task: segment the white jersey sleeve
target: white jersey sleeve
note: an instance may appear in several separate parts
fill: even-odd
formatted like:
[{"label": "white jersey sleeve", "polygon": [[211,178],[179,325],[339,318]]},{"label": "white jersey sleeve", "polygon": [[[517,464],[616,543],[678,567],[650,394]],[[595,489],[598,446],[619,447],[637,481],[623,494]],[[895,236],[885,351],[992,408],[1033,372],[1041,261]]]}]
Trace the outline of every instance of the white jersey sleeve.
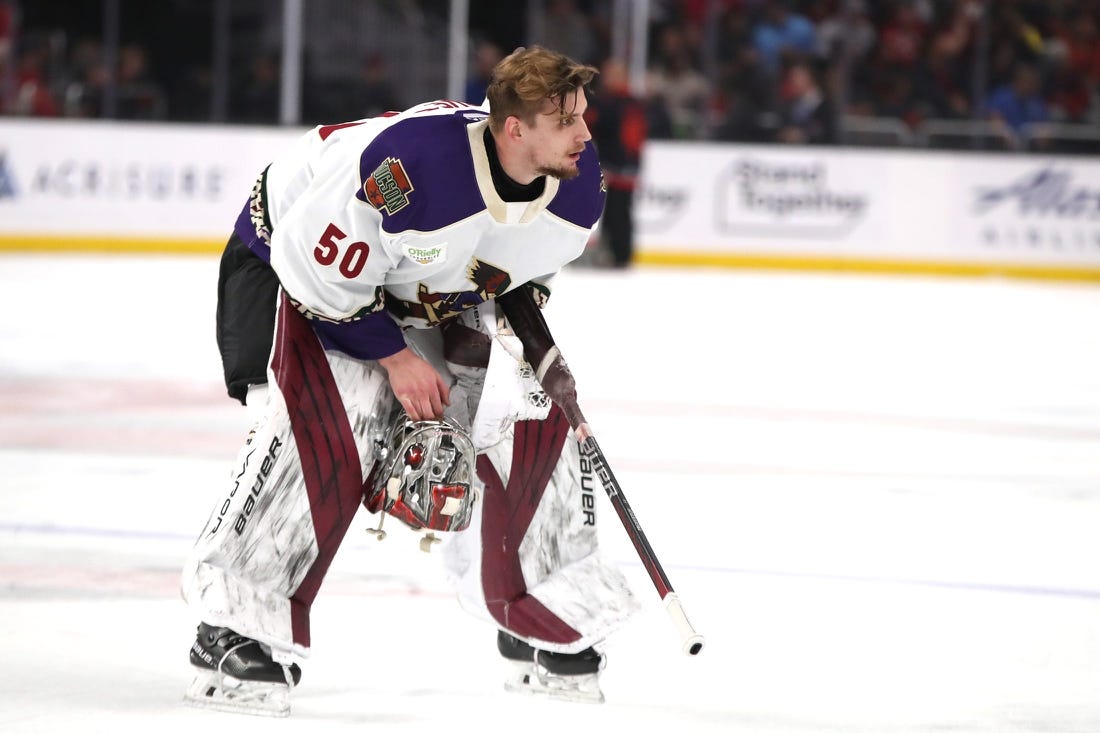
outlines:
[{"label": "white jersey sleeve", "polygon": [[325,320],[350,321],[384,308],[383,286],[387,274],[400,261],[388,253],[381,229],[381,215],[374,207],[355,196],[360,187],[359,161],[363,143],[378,131],[380,121],[370,120],[359,129],[339,130],[323,139],[317,130],[309,133],[317,137],[292,150],[289,155],[273,163],[267,174],[269,209],[272,221],[271,263],[287,293],[307,315]]}]

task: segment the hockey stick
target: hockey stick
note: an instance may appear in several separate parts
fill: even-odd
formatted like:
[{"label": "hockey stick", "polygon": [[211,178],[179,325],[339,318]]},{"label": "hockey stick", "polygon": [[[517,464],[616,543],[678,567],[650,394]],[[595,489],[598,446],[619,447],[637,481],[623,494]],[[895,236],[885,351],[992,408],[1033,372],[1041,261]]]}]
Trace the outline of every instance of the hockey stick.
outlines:
[{"label": "hockey stick", "polygon": [[686,616],[679,599],[639,523],[589,426],[574,403],[573,410],[580,419],[580,423],[572,426],[584,452],[593,463],[593,467],[643,563],[681,637],[683,651],[690,655],[696,655],[703,649],[704,637],[695,630]]},{"label": "hockey stick", "polygon": [[498,299],[516,335],[520,340],[529,363],[536,367],[536,377],[551,400],[561,408],[574,432],[585,455],[591,460],[596,473],[681,637],[683,652],[696,656],[704,647],[704,637],[696,631],[686,616],[679,599],[627,500],[577,402],[575,382],[566,362],[555,344],[540,310],[528,293],[521,289]]}]

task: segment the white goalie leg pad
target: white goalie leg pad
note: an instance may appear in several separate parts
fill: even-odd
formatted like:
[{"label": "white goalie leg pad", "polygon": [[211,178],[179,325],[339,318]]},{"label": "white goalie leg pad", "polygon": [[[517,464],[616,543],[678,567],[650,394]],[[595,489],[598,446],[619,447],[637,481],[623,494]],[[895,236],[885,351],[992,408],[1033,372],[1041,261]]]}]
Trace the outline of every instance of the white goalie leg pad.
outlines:
[{"label": "white goalie leg pad", "polygon": [[[581,637],[569,645],[559,645],[539,640],[526,640],[548,651],[575,653],[606,639],[642,607],[622,572],[604,558],[597,548],[595,479],[587,460],[579,456],[575,441],[571,435],[519,549],[519,558],[528,593],[535,597],[551,612],[580,633]],[[482,508],[479,504],[468,529],[451,538],[444,548],[444,566],[464,609],[480,618],[495,623],[486,606],[482,582]],[[484,451],[506,484],[512,464],[512,437],[510,431],[505,439]]]},{"label": "white goalie leg pad", "polygon": [[528,593],[536,598],[550,611],[582,635],[579,641],[566,645],[560,645],[542,641],[528,640],[544,650],[565,653],[576,653],[605,639],[620,627],[640,609],[640,604],[629,588],[627,580],[619,570],[604,560],[598,551],[578,561],[558,569],[539,584],[528,588]]},{"label": "white goalie leg pad", "polygon": [[576,675],[561,675],[552,673],[534,662],[506,660],[507,668],[505,683],[505,689],[511,692],[534,695],[572,702],[603,703],[605,698],[599,684],[600,672]]},{"label": "white goalie leg pad", "polygon": [[[242,447],[229,484],[220,490],[215,507],[184,564],[181,591],[185,601],[205,622],[226,627],[270,646],[275,661],[306,658],[310,649],[294,641],[290,600],[317,558],[319,551],[310,503],[285,398],[273,377],[265,395],[257,394],[257,405],[263,405],[263,412],[253,426],[248,444]],[[379,367],[330,351],[327,358],[348,416],[364,476],[373,462],[372,436],[379,404],[388,413],[389,387]]]},{"label": "white goalie leg pad", "polygon": [[559,618],[581,634],[581,638],[568,646],[535,641],[540,648],[555,652],[576,653],[605,639],[637,612],[641,607],[626,578],[618,568],[604,559],[598,548],[596,520],[596,478],[589,460],[580,454],[578,443],[570,432],[560,459],[519,549],[519,556],[528,592]]},{"label": "white goalie leg pad", "polygon": [[274,717],[287,717],[290,712],[290,690],[293,685],[288,672],[286,684],[240,680],[217,670],[196,670],[195,676],[185,694],[184,702],[192,706],[222,711]]},{"label": "white goalie leg pad", "polygon": [[[318,555],[308,496],[305,492],[297,450],[284,399],[276,386],[270,390],[265,413],[253,427],[249,442],[241,449],[231,484],[221,489],[222,494],[184,564],[181,592],[185,601],[205,622],[229,628],[251,638],[305,656],[309,650],[293,643],[290,600],[304,573]],[[291,556],[299,561],[287,562]]]}]

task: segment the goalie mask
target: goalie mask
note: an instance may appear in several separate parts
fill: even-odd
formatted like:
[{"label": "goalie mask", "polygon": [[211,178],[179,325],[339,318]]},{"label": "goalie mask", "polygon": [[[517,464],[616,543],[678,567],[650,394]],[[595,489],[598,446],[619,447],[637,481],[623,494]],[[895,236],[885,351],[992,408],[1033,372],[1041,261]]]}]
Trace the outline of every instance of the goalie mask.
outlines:
[{"label": "goalie mask", "polygon": [[414,421],[400,410],[376,453],[376,461],[367,482],[365,504],[371,512],[384,511],[396,517],[412,528],[454,532],[466,529],[470,522],[475,498],[472,481],[475,454],[470,438],[463,428],[453,419]]}]

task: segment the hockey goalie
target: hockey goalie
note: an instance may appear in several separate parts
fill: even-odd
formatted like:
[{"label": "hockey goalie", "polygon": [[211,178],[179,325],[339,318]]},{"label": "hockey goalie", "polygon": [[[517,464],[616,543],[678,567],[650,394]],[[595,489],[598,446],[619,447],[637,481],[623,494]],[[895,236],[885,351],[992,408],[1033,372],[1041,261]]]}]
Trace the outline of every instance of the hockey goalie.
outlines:
[{"label": "hockey goalie", "polygon": [[594,508],[581,489],[593,481],[568,419],[544,392],[502,305],[512,299],[543,307],[557,271],[582,253],[602,210],[604,195],[599,165],[584,119],[585,90],[595,70],[537,46],[514,52],[495,69],[487,109],[453,102],[433,102],[379,118],[316,128],[263,171],[226,247],[219,282],[218,334],[229,391],[257,415],[225,491],[214,507],[184,567],[182,591],[199,624],[189,657],[195,676],[185,698],[195,705],[284,716],[310,650],[310,609],[357,510],[386,514],[420,531],[449,534],[442,557],[462,607],[495,626],[508,689],[581,701],[601,702],[602,644],[639,606],[625,579],[598,551]]}]

